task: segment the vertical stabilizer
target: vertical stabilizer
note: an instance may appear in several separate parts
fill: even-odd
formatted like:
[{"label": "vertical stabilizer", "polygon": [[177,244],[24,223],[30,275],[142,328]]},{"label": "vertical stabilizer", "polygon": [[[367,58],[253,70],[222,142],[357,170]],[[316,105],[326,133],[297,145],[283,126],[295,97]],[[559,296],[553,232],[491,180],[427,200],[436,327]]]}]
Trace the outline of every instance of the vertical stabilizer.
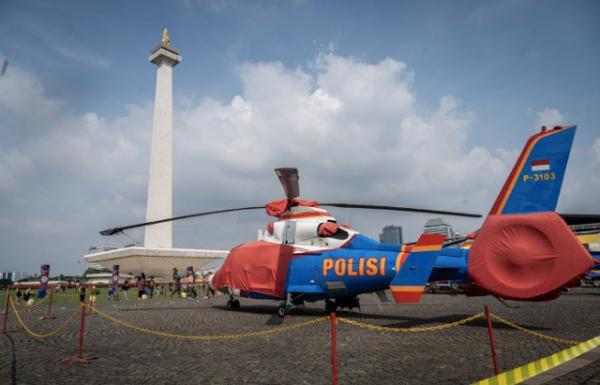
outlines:
[{"label": "vertical stabilizer", "polygon": [[575,132],[576,126],[556,127],[551,130],[545,130],[532,136],[526,144],[503,187],[489,214],[511,214],[555,211],[558,200]]},{"label": "vertical stabilizer", "polygon": [[417,303],[419,302],[432,271],[436,259],[443,245],[445,238],[445,234],[422,234],[406,260],[390,284],[390,288],[396,303]]}]

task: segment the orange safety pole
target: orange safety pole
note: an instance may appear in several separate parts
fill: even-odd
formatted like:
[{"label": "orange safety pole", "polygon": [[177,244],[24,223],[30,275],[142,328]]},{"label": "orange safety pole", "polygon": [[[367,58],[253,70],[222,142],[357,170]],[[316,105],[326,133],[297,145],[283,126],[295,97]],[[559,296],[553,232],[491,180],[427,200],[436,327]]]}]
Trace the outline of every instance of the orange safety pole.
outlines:
[{"label": "orange safety pole", "polygon": [[491,319],[488,305],[485,305],[485,315],[487,322],[487,328],[493,362],[495,374],[497,375],[501,373],[497,358],[494,339],[493,335],[493,331]]},{"label": "orange safety pole", "polygon": [[82,309],[80,321],[80,325],[78,347],[78,354],[65,360],[61,362],[60,366],[65,367],[70,366],[77,363],[81,363],[90,364],[91,360],[83,356],[83,349],[84,333],[85,319],[86,307],[85,302],[79,304]]},{"label": "orange safety pole", "polygon": [[337,354],[336,347],[337,343],[336,332],[336,315],[335,311],[330,313],[331,327],[331,345],[332,353],[331,357],[332,369],[332,384],[337,385]]}]

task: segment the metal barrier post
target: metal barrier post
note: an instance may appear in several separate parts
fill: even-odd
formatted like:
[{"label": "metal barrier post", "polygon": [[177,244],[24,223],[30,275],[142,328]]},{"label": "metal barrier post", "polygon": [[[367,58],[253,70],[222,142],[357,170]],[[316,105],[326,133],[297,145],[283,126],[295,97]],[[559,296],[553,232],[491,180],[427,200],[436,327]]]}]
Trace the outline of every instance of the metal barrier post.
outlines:
[{"label": "metal barrier post", "polygon": [[337,353],[336,348],[337,344],[336,329],[336,312],[330,312],[331,328],[331,342],[332,354],[331,358],[332,368],[332,384],[337,385]]},{"label": "metal barrier post", "polygon": [[487,328],[492,356],[495,374],[497,375],[501,373],[497,358],[494,339],[493,335],[493,331],[491,319],[488,305],[485,305],[485,315],[487,322]]},{"label": "metal barrier post", "polygon": [[46,320],[49,319],[53,319],[57,318],[51,315],[51,314],[53,298],[53,289],[50,289],[49,298],[48,310],[47,314],[41,317],[40,319]]},{"label": "metal barrier post", "polygon": [[7,332],[8,311],[9,309],[9,299],[10,295],[11,294],[7,293],[5,303],[4,309],[3,324],[2,334],[6,334]]},{"label": "metal barrier post", "polygon": [[86,306],[84,302],[80,304],[82,311],[81,310],[80,326],[79,335],[78,350],[78,354],[65,360],[61,362],[60,367],[67,367],[77,363],[81,363],[90,364],[91,360],[83,356],[83,346],[84,330],[85,320]]}]

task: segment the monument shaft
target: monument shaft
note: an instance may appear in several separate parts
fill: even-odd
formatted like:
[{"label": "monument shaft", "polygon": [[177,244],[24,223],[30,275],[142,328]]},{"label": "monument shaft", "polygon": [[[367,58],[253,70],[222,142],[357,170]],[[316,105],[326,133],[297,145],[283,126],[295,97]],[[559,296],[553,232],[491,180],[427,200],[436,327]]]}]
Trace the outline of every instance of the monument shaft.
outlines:
[{"label": "monument shaft", "polygon": [[[168,32],[164,31],[162,44],[154,49],[149,57],[149,61],[157,66],[156,86],[152,137],[152,141],[147,204],[146,221],[153,221],[172,217],[172,174],[173,170],[172,159],[173,144],[172,139],[172,79],[173,67],[181,61],[181,57],[177,51],[170,47],[170,40],[168,40]],[[172,222],[167,222],[155,225],[147,226],[145,230],[145,247],[152,248],[172,248]],[[166,33],[167,41],[164,37]]]}]

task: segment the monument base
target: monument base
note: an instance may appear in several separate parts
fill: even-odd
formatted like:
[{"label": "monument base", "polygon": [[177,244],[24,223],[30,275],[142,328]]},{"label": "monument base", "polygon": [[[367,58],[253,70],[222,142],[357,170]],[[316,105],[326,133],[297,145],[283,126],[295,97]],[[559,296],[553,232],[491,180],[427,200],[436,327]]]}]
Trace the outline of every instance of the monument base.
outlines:
[{"label": "monument base", "polygon": [[226,257],[229,252],[228,250],[179,249],[150,248],[135,246],[89,254],[83,257],[86,262],[91,263],[97,263],[109,270],[116,264],[120,265],[120,271],[123,273],[130,273],[135,276],[143,272],[148,277],[153,276],[156,278],[161,277],[165,279],[171,279],[173,268],[177,268],[180,273],[184,273],[188,266],[193,266],[195,271],[201,270],[210,263]]}]

